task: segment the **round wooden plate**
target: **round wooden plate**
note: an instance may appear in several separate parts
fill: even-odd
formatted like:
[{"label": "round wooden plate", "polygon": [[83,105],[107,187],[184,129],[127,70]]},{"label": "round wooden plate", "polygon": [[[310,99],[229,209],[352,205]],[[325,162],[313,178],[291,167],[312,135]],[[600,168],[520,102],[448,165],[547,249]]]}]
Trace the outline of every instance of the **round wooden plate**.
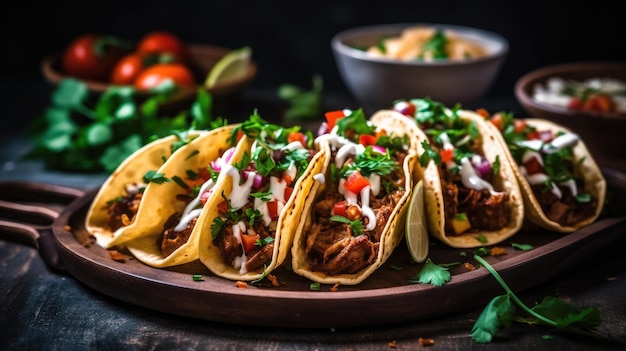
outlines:
[{"label": "round wooden plate", "polygon": [[[385,265],[358,286],[338,286],[334,292],[331,285],[322,285],[319,290],[310,290],[310,281],[297,275],[289,269],[288,263],[273,272],[280,283],[280,287],[274,287],[266,281],[243,288],[236,287],[235,282],[214,276],[199,261],[165,270],[147,266],[127,255],[124,262],[113,261],[108,251],[92,243],[83,225],[87,209],[95,194],[93,190],[69,204],[54,222],[52,229],[58,244],[59,255],[65,269],[75,278],[98,291],[129,303],[175,315],[235,324],[283,327],[321,328],[365,326],[391,324],[427,318],[485,305],[495,296],[505,292],[485,268],[469,270],[462,265],[466,262],[477,264],[472,257],[474,250],[453,249],[436,242],[430,248],[429,258],[436,264],[461,263],[450,268],[451,280],[443,286],[410,283],[409,279],[417,274],[424,265],[412,263],[403,241]],[[565,235],[541,230],[532,232],[522,231],[500,246],[506,249],[505,255],[485,257],[515,292],[540,284],[561,272],[583,262],[585,257],[593,254],[622,236],[626,225],[626,218],[621,214],[605,216],[594,224],[574,233]],[[613,194],[614,208],[623,208],[626,191],[626,177],[620,173],[606,173],[607,181]],[[510,242],[533,245],[535,249],[528,251],[515,250]],[[193,275],[202,275],[202,280],[194,281]]]}]

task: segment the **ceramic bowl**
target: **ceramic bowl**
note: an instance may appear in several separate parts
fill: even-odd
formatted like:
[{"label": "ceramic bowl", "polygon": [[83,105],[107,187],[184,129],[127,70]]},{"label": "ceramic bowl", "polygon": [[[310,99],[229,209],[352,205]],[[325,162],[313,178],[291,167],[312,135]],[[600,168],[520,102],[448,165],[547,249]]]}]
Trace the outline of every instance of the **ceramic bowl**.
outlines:
[{"label": "ceramic bowl", "polygon": [[[423,23],[404,23],[367,26],[349,29],[336,34],[331,41],[331,47],[340,75],[349,91],[362,106],[373,110],[385,108],[389,108],[394,100],[402,98],[420,98],[427,97],[451,106],[457,103],[468,104],[482,97],[492,84],[509,52],[509,43],[502,35],[481,29],[447,24]],[[398,37],[404,29],[416,26],[423,26],[444,30],[464,40],[478,44],[486,50],[486,56],[461,60],[449,60],[445,59],[428,62],[423,60],[402,61],[402,60],[377,57],[365,52],[363,48],[374,46],[384,37]]]},{"label": "ceramic bowl", "polygon": [[539,68],[524,75],[517,80],[515,87],[515,96],[530,117],[544,118],[564,126],[576,133],[584,140],[586,145],[600,163],[609,164],[626,160],[626,139],[623,135],[626,131],[626,113],[620,112],[604,113],[574,110],[567,107],[557,106],[538,101],[533,97],[538,86],[545,87],[547,81],[554,77],[576,82],[583,82],[589,79],[596,79],[611,78],[626,83],[626,62],[604,62],[574,62],[552,65]]}]

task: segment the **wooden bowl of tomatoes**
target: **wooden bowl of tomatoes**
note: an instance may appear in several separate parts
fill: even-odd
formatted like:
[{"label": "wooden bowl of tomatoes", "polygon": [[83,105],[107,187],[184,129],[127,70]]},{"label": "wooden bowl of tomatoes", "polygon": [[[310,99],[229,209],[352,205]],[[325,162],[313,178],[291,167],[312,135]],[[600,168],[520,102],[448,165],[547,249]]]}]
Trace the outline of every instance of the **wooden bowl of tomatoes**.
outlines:
[{"label": "wooden bowl of tomatoes", "polygon": [[626,140],[622,135],[626,128],[626,63],[622,62],[573,62],[546,66],[530,72],[518,79],[515,86],[515,94],[518,101],[531,117],[544,118],[565,126],[575,132],[585,141],[587,146],[600,162],[609,165],[616,161],[626,159]]},{"label": "wooden bowl of tomatoes", "polygon": [[256,76],[256,63],[251,59],[246,73],[239,78],[216,84],[207,88],[204,84],[208,74],[218,61],[232,50],[218,46],[186,43],[174,34],[164,31],[156,31],[145,34],[136,44],[118,37],[87,33],[79,36],[72,41],[60,52],[46,57],[42,63],[43,74],[51,83],[56,84],[67,78],[74,78],[83,81],[91,92],[99,95],[112,86],[127,86],[134,87],[139,97],[150,95],[150,91],[169,78],[178,87],[178,92],[172,100],[178,104],[193,101],[199,88],[205,88],[212,96],[216,107],[223,107],[233,102],[239,94]]}]

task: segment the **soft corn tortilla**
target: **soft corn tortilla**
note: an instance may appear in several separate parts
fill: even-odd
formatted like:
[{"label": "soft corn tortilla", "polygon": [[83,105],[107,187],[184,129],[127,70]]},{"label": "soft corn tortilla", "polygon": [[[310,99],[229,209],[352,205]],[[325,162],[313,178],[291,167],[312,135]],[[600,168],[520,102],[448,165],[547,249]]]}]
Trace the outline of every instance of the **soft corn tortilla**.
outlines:
[{"label": "soft corn tortilla", "polygon": [[[406,191],[391,214],[381,234],[378,256],[375,262],[354,274],[341,274],[332,276],[310,270],[311,260],[305,252],[308,228],[312,225],[313,217],[310,210],[302,214],[305,218],[294,239],[292,250],[292,268],[294,272],[315,282],[326,284],[357,285],[362,282],[386,262],[394,250],[403,239],[404,235],[404,222],[408,206],[411,190],[416,179],[417,147],[418,142],[417,138],[411,138],[411,145],[402,165],[405,177],[405,186]],[[388,135],[401,135],[406,134],[413,135],[410,131],[416,129],[415,124],[397,112],[389,110],[382,110],[375,113],[370,119],[373,124],[387,131]],[[328,180],[331,150],[329,143],[325,142],[320,145],[324,150],[327,159],[323,161],[324,167],[321,172]],[[323,183],[316,190],[312,191],[306,199],[309,210],[316,200],[316,193],[321,194],[325,187]]]},{"label": "soft corn tortilla", "polygon": [[[171,181],[159,184],[154,183],[144,195],[141,206],[134,222],[120,231],[109,243],[107,248],[120,247],[124,246],[131,252],[136,259],[148,265],[159,268],[178,265],[190,262],[198,258],[199,233],[199,223],[205,211],[202,212],[187,242],[169,255],[164,257],[160,247],[166,221],[173,215],[177,213],[182,213],[186,205],[184,202],[176,199],[178,194],[186,194],[186,190],[175,182]],[[177,175],[183,179],[187,170],[197,171],[198,169],[207,167],[210,163],[218,158],[231,147],[229,139],[235,125],[230,125],[215,129],[192,141],[169,159],[164,166],[159,169],[160,173],[169,178]],[[242,151],[236,149],[235,154]],[[214,187],[218,187],[219,179]]]},{"label": "soft corn tortilla", "polygon": [[[85,223],[85,228],[96,240],[97,244],[103,247],[108,247],[110,243],[117,234],[108,226],[107,222],[108,214],[107,215],[108,202],[126,194],[125,187],[129,184],[141,182],[145,173],[151,170],[157,170],[162,167],[167,159],[171,157],[173,143],[181,140],[176,136],[173,135],[158,139],[142,147],[126,158],[106,180],[101,186],[90,206],[87,213]],[[190,137],[197,137],[206,133],[203,131],[195,131],[190,133]]]},{"label": "soft corn tortilla", "polygon": [[[456,248],[472,248],[497,244],[515,235],[521,229],[524,219],[524,204],[522,195],[513,166],[506,150],[500,141],[500,137],[490,129],[490,125],[479,115],[471,111],[459,110],[459,116],[468,123],[474,121],[482,138],[484,155],[490,163],[494,163],[499,155],[500,171],[493,181],[494,188],[506,192],[509,196],[509,206],[510,220],[508,225],[497,231],[483,231],[457,235],[445,235],[445,216],[443,192],[439,169],[434,162],[429,162],[425,168],[419,167],[424,181],[424,194],[429,232],[432,236],[449,246]],[[425,138],[426,134],[420,129],[420,138]],[[425,150],[420,146],[419,155],[422,155]]]},{"label": "soft corn tortilla", "polygon": [[[526,209],[526,214],[529,220],[543,228],[558,232],[565,233],[573,232],[594,222],[601,214],[605,203],[606,193],[606,182],[599,167],[583,141],[581,139],[573,149],[574,157],[574,163],[580,167],[575,172],[576,175],[584,178],[585,187],[585,191],[590,193],[596,202],[597,206],[593,215],[579,222],[572,226],[564,226],[547,218],[541,207],[540,203],[534,193],[530,184],[522,173],[512,155],[509,152],[508,156],[513,167],[522,191]],[[563,126],[557,124],[547,120],[534,118],[527,118],[523,120],[530,126],[537,128],[537,130],[550,130],[555,133],[560,131],[569,133],[573,132]],[[505,140],[501,139],[501,142],[506,146]],[[582,163],[577,161],[584,159]]]},{"label": "soft corn tortilla", "polygon": [[[281,212],[278,219],[274,241],[274,246],[271,263],[262,269],[241,273],[229,263],[224,261],[219,248],[213,244],[211,228],[214,218],[219,216],[218,205],[223,199],[222,194],[228,198],[233,190],[233,178],[226,176],[214,193],[205,205],[205,210],[200,220],[201,232],[199,242],[199,260],[216,275],[231,280],[252,281],[261,279],[283,263],[289,252],[295,234],[301,227],[303,222],[301,219],[303,214],[308,212],[311,202],[307,200],[320,184],[314,179],[314,175],[320,173],[328,160],[323,151],[318,151],[312,158],[308,167],[294,185],[294,191]],[[254,141],[253,138],[245,137],[239,142],[243,150],[250,150]],[[243,152],[233,156],[233,165],[242,158]]]}]

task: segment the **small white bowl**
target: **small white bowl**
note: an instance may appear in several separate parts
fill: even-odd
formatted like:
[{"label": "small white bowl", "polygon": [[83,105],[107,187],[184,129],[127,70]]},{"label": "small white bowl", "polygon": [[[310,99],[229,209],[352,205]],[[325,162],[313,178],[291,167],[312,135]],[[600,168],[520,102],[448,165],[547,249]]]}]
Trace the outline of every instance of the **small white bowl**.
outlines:
[{"label": "small white bowl", "polygon": [[[457,103],[468,104],[480,98],[489,89],[509,51],[509,43],[503,36],[482,29],[446,24],[422,23],[376,25],[354,28],[336,34],[331,41],[331,46],[339,72],[347,88],[362,107],[374,110],[389,108],[394,100],[402,98],[422,98],[427,97],[451,106]],[[399,36],[404,29],[416,26],[425,26],[444,30],[462,39],[476,43],[484,47],[487,52],[486,56],[461,60],[440,60],[432,62],[418,61],[406,61],[372,56],[360,48],[375,46],[384,37]]]}]

